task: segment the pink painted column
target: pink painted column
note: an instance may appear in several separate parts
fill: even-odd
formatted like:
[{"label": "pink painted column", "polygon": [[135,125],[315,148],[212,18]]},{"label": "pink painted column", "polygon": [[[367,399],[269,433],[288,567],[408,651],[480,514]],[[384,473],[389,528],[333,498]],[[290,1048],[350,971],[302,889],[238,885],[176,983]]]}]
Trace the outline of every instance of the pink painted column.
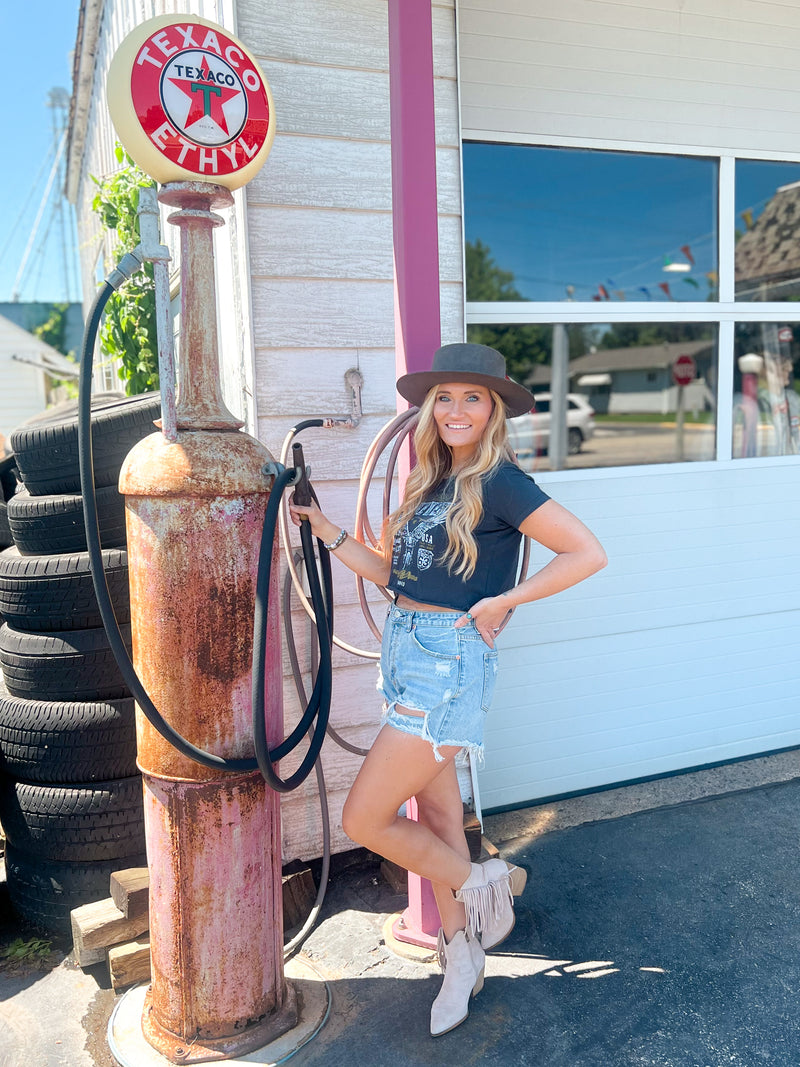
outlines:
[{"label": "pink painted column", "polygon": [[431,8],[429,0],[389,0],[390,109],[391,113],[393,231],[394,242],[396,367],[398,376],[410,371],[427,370],[441,339],[439,285],[438,231]]},{"label": "pink painted column", "polygon": [[[441,344],[435,126],[431,7],[430,0],[389,0],[389,38],[393,229],[395,280],[395,345],[397,377],[411,371],[429,370],[433,354]],[[395,925],[393,932],[398,939],[427,947],[435,944],[440,921],[430,881],[409,874],[409,906]],[[400,478],[403,483],[411,462],[408,448],[400,456]],[[409,817],[416,817],[416,802],[409,803]],[[398,397],[399,410],[408,406]]]}]

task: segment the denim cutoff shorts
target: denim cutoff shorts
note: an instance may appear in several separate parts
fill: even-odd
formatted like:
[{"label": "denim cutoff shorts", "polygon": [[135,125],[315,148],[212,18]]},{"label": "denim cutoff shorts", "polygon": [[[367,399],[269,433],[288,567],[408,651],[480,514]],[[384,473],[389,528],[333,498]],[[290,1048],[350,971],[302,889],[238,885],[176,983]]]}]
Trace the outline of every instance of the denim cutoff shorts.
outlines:
[{"label": "denim cutoff shorts", "polygon": [[[452,746],[468,749],[470,756],[482,761],[484,721],[493,697],[497,668],[497,650],[489,649],[472,621],[456,629],[453,624],[462,616],[454,612],[415,611],[393,605],[389,608],[383,634],[378,689],[385,698],[382,722],[406,733],[418,736],[432,744],[436,761],[444,761],[438,748]],[[398,710],[397,704],[424,715],[409,715]]]}]

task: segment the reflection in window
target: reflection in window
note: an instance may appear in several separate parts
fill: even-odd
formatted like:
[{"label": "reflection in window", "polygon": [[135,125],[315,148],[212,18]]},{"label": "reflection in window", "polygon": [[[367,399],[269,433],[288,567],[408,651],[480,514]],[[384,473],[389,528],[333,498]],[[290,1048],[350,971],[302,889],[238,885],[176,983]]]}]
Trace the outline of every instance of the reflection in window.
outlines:
[{"label": "reflection in window", "polygon": [[798,392],[800,368],[800,345],[796,339],[800,334],[800,327],[767,323],[739,323],[736,328],[733,423],[733,458],[800,454],[800,396]]},{"label": "reflection in window", "polygon": [[509,300],[694,301],[715,298],[718,274],[716,233],[718,161],[702,158],[497,144],[465,143],[463,147],[467,285],[467,301]]},{"label": "reflection in window", "polygon": [[[509,421],[509,436],[523,468],[530,471],[564,468],[589,468],[715,459],[716,446],[717,328],[709,324],[643,323],[592,325],[574,323],[560,327],[536,325],[468,326],[468,340],[493,346],[506,355],[510,375],[532,389],[537,401],[535,412]],[[551,425],[557,414],[550,408],[554,330],[562,330],[566,336],[559,348],[565,353],[568,399],[565,430],[566,454],[562,465],[557,455],[551,459]],[[676,386],[673,369],[680,356],[682,366],[689,368],[687,385]]]},{"label": "reflection in window", "polygon": [[739,160],[736,165],[736,220],[735,285],[736,299],[742,301],[766,301],[797,300],[800,296],[800,164]]}]

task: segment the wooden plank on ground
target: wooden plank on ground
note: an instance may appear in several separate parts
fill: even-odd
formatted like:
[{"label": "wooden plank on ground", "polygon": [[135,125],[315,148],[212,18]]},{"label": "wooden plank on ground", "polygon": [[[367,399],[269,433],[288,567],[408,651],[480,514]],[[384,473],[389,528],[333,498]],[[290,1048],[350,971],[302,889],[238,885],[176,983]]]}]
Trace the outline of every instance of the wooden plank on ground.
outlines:
[{"label": "wooden plank on ground", "polygon": [[116,906],[126,918],[134,918],[147,913],[149,905],[149,873],[147,867],[136,867],[112,873],[110,879],[110,888],[111,896]]},{"label": "wooden plank on ground", "polygon": [[474,812],[469,811],[465,811],[463,817],[463,827],[472,862],[478,862],[481,854],[481,825]]},{"label": "wooden plank on ground", "polygon": [[150,940],[148,935],[125,943],[109,947],[107,951],[108,970],[112,986],[115,990],[121,989],[138,982],[149,980],[151,973]]},{"label": "wooden plank on ground", "polygon": [[383,859],[380,868],[382,876],[391,887],[395,893],[402,894],[407,892],[408,884],[408,871],[399,865],[389,860]]},{"label": "wooden plank on ground", "polygon": [[304,922],[312,910],[316,897],[316,889],[310,868],[297,859],[284,866],[282,877],[283,919],[284,930],[290,930]]},{"label": "wooden plank on ground", "polygon": [[500,854],[497,848],[489,839],[482,835],[481,840],[482,853],[485,853],[487,858],[498,858]]},{"label": "wooden plank on ground", "polygon": [[105,952],[101,951],[99,959],[96,950],[103,950],[109,946],[133,939],[149,929],[149,918],[147,913],[133,918],[126,918],[116,906],[112,898],[108,898],[84,905],[71,911],[71,921],[75,961],[82,967],[98,962],[105,957]]}]

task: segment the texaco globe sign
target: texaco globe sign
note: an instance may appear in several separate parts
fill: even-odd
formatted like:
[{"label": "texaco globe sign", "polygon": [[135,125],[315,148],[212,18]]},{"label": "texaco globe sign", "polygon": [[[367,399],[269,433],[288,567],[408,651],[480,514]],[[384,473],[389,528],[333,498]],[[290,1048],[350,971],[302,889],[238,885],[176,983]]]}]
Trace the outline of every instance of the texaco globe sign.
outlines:
[{"label": "texaco globe sign", "polygon": [[112,62],[108,77],[108,102],[112,120],[122,144],[137,163],[158,182],[203,180],[236,189],[250,180],[265,161],[274,139],[274,108],[269,86],[250,52],[240,41],[215,24],[195,16],[180,18],[174,15],[157,17],[140,25],[124,39]]}]

